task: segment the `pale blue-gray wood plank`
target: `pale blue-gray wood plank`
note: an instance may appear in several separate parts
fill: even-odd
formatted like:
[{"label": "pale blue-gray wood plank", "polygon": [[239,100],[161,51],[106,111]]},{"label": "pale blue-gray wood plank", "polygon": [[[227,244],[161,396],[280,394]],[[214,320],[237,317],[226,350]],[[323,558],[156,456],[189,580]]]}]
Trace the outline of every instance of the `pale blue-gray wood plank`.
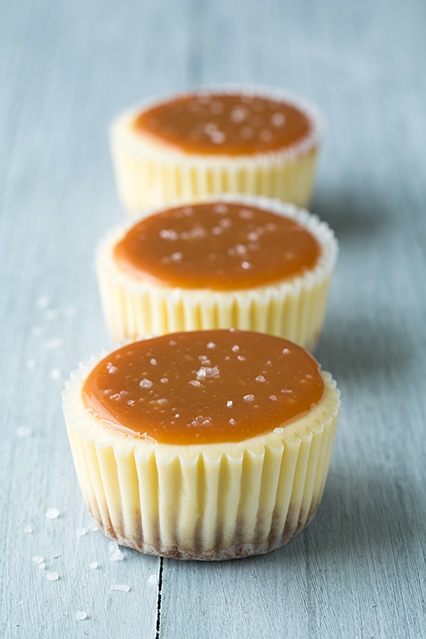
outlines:
[{"label": "pale blue-gray wood plank", "polygon": [[[0,13],[0,187],[1,357],[0,382],[2,406],[0,483],[1,569],[0,634],[9,637],[156,637],[159,560],[126,550],[125,560],[112,563],[107,539],[91,529],[76,483],[61,413],[60,394],[64,377],[80,360],[110,344],[101,315],[93,268],[93,248],[100,234],[123,216],[114,188],[106,131],[110,119],[121,109],[137,101],[202,84],[240,84],[273,87],[304,95],[320,103],[329,121],[312,208],[335,228],[341,248],[324,334],[316,355],[340,382],[343,404],[327,491],[319,512],[309,529],[287,547],[268,556],[220,564],[163,562],[159,638],[285,637],[314,639],[420,637],[425,635],[425,428],[426,213],[426,79],[422,65],[426,54],[426,8],[422,0],[343,3],[336,0],[262,3],[182,0],[172,3],[67,0],[61,3],[27,1],[3,4]],[[44,512],[53,505],[61,511],[59,519],[47,520]],[[44,572],[31,560],[35,554],[47,559]],[[112,584],[129,584],[130,592],[111,591]],[[75,620],[77,610],[87,611],[87,620]],[[48,572],[58,572],[58,582],[45,579]]]}]

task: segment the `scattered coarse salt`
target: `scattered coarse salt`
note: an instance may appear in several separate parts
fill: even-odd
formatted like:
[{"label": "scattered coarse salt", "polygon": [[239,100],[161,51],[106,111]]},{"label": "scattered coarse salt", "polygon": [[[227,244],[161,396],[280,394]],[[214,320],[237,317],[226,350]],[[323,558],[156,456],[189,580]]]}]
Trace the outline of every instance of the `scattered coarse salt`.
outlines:
[{"label": "scattered coarse salt", "polygon": [[233,406],[233,402],[232,400],[228,400],[226,404],[226,405],[228,408]]},{"label": "scattered coarse salt", "polygon": [[35,555],[32,557],[32,561],[37,564],[42,564],[44,561],[44,557],[40,555]]},{"label": "scattered coarse salt", "polygon": [[113,541],[109,543],[110,559],[110,561],[120,561],[124,560],[125,556],[118,546],[117,542]]},{"label": "scattered coarse salt", "polygon": [[112,362],[108,362],[106,366],[108,373],[113,374],[117,372],[119,368],[112,364]]},{"label": "scattered coarse salt", "polygon": [[216,347],[216,344],[213,342],[208,342],[207,344],[207,348],[212,349]]},{"label": "scattered coarse salt", "polygon": [[155,358],[151,358],[150,360],[150,364],[154,366],[157,365],[157,360]]},{"label": "scattered coarse salt", "polygon": [[266,378],[262,375],[258,375],[255,379],[255,381],[260,382],[266,382]]},{"label": "scattered coarse salt", "polygon": [[276,427],[278,428],[275,428],[273,432],[277,434],[282,434],[284,432],[284,428],[280,427]]},{"label": "scattered coarse salt", "polygon": [[88,618],[88,616],[86,612],[82,610],[78,610],[75,615],[76,620],[84,620]]},{"label": "scattered coarse salt", "polygon": [[201,382],[198,380],[190,380],[188,383],[193,386],[198,387],[202,386],[201,385]]},{"label": "scattered coarse salt", "polygon": [[47,580],[51,581],[55,581],[59,579],[59,576],[57,572],[48,572],[46,575]]},{"label": "scattered coarse salt", "polygon": [[130,586],[126,584],[116,584],[112,585],[111,589],[116,591],[129,592],[130,590]]},{"label": "scattered coarse salt", "polygon": [[153,385],[153,382],[150,380],[145,378],[140,381],[139,386],[142,388],[150,389]]},{"label": "scattered coarse salt", "polygon": [[164,383],[168,383],[169,381],[170,380],[166,377],[162,377],[160,380],[160,382],[164,384]]},{"label": "scattered coarse salt", "polygon": [[30,526],[26,526],[23,530],[24,533],[27,534],[32,534],[33,532],[33,528]]},{"label": "scattered coarse salt", "polygon": [[244,268],[242,269],[247,270],[251,268],[251,264],[250,263],[246,261],[242,261],[240,264],[241,268]]},{"label": "scattered coarse salt", "polygon": [[151,574],[148,579],[148,583],[152,585],[158,585],[158,578],[156,574]]},{"label": "scattered coarse salt", "polygon": [[43,562],[39,564],[38,565],[39,569],[41,570],[45,570],[46,568],[46,564],[47,563]]},{"label": "scattered coarse salt", "polygon": [[76,534],[78,537],[82,537],[86,535],[87,534],[87,530],[83,527],[80,527],[76,529]]},{"label": "scattered coarse salt", "polygon": [[90,563],[90,568],[94,570],[98,569],[99,567],[99,563],[96,561]]},{"label": "scattered coarse salt", "polygon": [[16,431],[18,438],[23,439],[24,439],[28,438],[32,436],[32,431],[29,427],[23,426],[19,426]]},{"label": "scattered coarse salt", "polygon": [[269,399],[273,401],[277,401],[277,396],[275,395],[271,395],[270,394]]},{"label": "scattered coarse salt", "polygon": [[284,348],[282,351],[282,354],[286,355],[290,353],[290,350],[288,348]]},{"label": "scattered coarse salt", "polygon": [[236,344],[234,345],[233,345],[231,350],[234,352],[239,352],[240,348],[240,346]]},{"label": "scattered coarse salt", "polygon": [[94,532],[98,532],[99,530],[98,526],[96,524],[92,524],[90,528],[91,531]]},{"label": "scattered coarse salt", "polygon": [[53,507],[51,507],[46,511],[45,516],[46,518],[51,520],[59,518],[60,512],[57,508]]},{"label": "scattered coarse salt", "polygon": [[243,396],[244,401],[249,402],[253,402],[255,398],[253,394],[247,394]]},{"label": "scattered coarse salt", "polygon": [[229,421],[229,422],[231,425],[235,425],[236,423],[235,419],[234,418],[230,418]]}]

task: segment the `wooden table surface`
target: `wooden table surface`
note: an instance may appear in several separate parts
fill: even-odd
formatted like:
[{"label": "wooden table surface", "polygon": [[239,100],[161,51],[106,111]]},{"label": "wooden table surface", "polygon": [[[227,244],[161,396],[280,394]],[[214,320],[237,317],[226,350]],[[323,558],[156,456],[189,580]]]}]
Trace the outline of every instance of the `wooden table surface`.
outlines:
[{"label": "wooden table surface", "polygon": [[[400,639],[425,637],[426,343],[426,6],[424,0],[297,1],[195,0],[114,2],[110,0],[23,0],[0,5],[0,104],[1,434],[0,492],[1,562],[0,636],[10,638],[215,638]],[[341,246],[324,332],[316,353],[324,368],[332,372],[341,388],[343,404],[327,488],[320,510],[309,528],[287,547],[263,557],[214,564],[163,560],[122,549],[123,557],[100,532],[94,531],[80,496],[62,416],[60,395],[64,380],[81,359],[111,345],[102,318],[93,265],[93,249],[100,235],[125,217],[115,192],[106,128],[118,111],[141,100],[200,85],[229,85],[269,87],[300,94],[319,104],[329,120],[312,208],[335,229]]]}]

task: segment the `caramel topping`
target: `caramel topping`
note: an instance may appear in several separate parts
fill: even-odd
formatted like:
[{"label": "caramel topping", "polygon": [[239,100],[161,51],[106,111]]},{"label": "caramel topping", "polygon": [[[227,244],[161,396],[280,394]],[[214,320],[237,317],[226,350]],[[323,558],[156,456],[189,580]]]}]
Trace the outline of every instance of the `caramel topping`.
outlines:
[{"label": "caramel topping", "polygon": [[312,132],[312,125],[308,116],[296,106],[287,102],[272,98],[253,95],[218,93],[196,93],[179,97],[152,107],[140,113],[134,121],[134,130],[147,134],[160,141],[187,153],[222,155],[250,155],[281,150],[290,146],[307,137]]},{"label": "caramel topping", "polygon": [[88,409],[108,427],[133,437],[151,439],[159,443],[183,445],[241,441],[283,427],[308,413],[322,398],[324,386],[318,363],[307,351],[289,341],[269,335],[246,331],[218,329],[214,330],[176,333],[139,341],[120,348],[103,359],[90,373],[83,387],[83,398]]},{"label": "caramel topping", "polygon": [[294,220],[256,207],[226,202],[214,202],[168,209],[143,219],[130,229],[124,237],[115,247],[114,256],[121,268],[140,278],[147,279],[159,284],[192,289],[200,288],[221,291],[249,288],[266,285],[300,275],[314,267],[318,261],[320,253],[319,243],[310,232]]}]

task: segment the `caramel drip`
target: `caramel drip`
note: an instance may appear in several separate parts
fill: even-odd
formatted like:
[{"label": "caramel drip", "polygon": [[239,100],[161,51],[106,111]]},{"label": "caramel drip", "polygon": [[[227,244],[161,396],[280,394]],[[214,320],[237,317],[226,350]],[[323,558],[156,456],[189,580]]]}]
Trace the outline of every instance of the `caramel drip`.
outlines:
[{"label": "caramel drip", "polygon": [[307,351],[289,341],[269,335],[246,331],[218,329],[214,330],[176,333],[139,341],[118,349],[99,362],[89,375],[83,387],[83,398],[88,409],[108,427],[132,437],[150,439],[159,443],[183,445],[241,441],[283,427],[306,414],[319,402],[323,394],[324,386],[318,363]]}]

